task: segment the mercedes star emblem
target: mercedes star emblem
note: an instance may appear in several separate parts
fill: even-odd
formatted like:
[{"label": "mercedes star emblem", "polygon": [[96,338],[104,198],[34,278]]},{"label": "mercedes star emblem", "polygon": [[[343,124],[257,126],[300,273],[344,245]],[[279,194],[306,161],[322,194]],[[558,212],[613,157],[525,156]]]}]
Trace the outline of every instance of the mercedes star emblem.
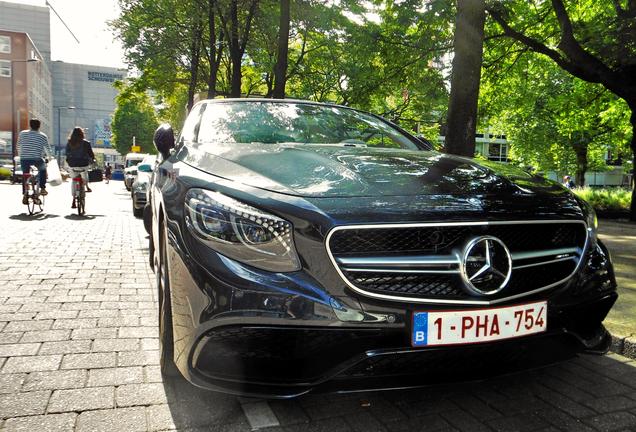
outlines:
[{"label": "mercedes star emblem", "polygon": [[466,287],[472,294],[485,295],[490,295],[498,293],[506,286],[510,279],[512,270],[512,259],[509,251],[503,242],[498,238],[491,236],[482,236],[470,240],[464,249],[461,261],[461,275]]}]

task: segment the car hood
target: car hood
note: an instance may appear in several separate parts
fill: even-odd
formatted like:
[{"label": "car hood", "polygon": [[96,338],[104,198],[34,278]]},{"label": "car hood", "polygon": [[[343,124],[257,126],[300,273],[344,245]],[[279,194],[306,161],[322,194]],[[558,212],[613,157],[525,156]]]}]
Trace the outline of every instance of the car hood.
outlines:
[{"label": "car hood", "polygon": [[311,198],[406,196],[441,194],[453,195],[532,194],[544,194],[559,195],[567,193],[560,185],[507,165],[447,155],[435,152],[322,145],[257,144],[216,145],[191,145],[182,147],[178,154],[179,159],[192,166],[213,175],[246,185],[275,192]]}]

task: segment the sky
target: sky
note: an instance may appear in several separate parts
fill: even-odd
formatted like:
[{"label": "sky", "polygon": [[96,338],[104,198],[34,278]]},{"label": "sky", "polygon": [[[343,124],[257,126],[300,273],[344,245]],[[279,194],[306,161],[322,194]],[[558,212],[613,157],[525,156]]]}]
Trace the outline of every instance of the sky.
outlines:
[{"label": "sky", "polygon": [[[108,27],[107,21],[117,18],[119,14],[119,8],[116,0],[49,0],[49,2],[79,40],[79,45],[52,10],[50,14],[51,18],[51,40],[52,60],[61,60],[66,62],[124,68],[123,48],[119,42],[115,40],[112,32]],[[45,0],[8,0],[17,3],[45,6]]]}]

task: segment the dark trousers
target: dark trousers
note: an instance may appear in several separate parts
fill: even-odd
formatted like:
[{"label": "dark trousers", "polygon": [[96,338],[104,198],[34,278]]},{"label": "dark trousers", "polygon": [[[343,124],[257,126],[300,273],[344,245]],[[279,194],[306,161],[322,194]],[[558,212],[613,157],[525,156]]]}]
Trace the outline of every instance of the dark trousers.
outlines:
[{"label": "dark trousers", "polygon": [[36,166],[38,170],[38,176],[39,184],[40,188],[46,188],[46,164],[43,158],[39,158],[37,159],[21,159],[21,166],[23,174],[23,180],[29,174],[30,170],[30,166]]}]

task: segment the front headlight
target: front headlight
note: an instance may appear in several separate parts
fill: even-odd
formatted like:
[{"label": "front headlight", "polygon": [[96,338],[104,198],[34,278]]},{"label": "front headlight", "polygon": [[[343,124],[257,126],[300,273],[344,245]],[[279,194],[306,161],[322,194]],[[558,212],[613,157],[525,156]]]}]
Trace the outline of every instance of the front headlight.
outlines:
[{"label": "front headlight", "polygon": [[135,190],[136,191],[143,192],[147,190],[147,188],[148,184],[144,182],[141,183],[137,182],[139,183],[134,183],[133,186]]},{"label": "front headlight", "polygon": [[596,214],[593,208],[589,203],[585,202],[586,222],[588,230],[590,245],[590,247],[594,247],[596,243],[598,226],[598,219]]},{"label": "front headlight", "polygon": [[187,226],[197,239],[216,251],[231,258],[264,270],[276,272],[288,272],[300,270],[300,263],[293,242],[292,224],[282,218],[269,214],[217,192],[200,189],[190,189],[186,195],[185,202]]}]

